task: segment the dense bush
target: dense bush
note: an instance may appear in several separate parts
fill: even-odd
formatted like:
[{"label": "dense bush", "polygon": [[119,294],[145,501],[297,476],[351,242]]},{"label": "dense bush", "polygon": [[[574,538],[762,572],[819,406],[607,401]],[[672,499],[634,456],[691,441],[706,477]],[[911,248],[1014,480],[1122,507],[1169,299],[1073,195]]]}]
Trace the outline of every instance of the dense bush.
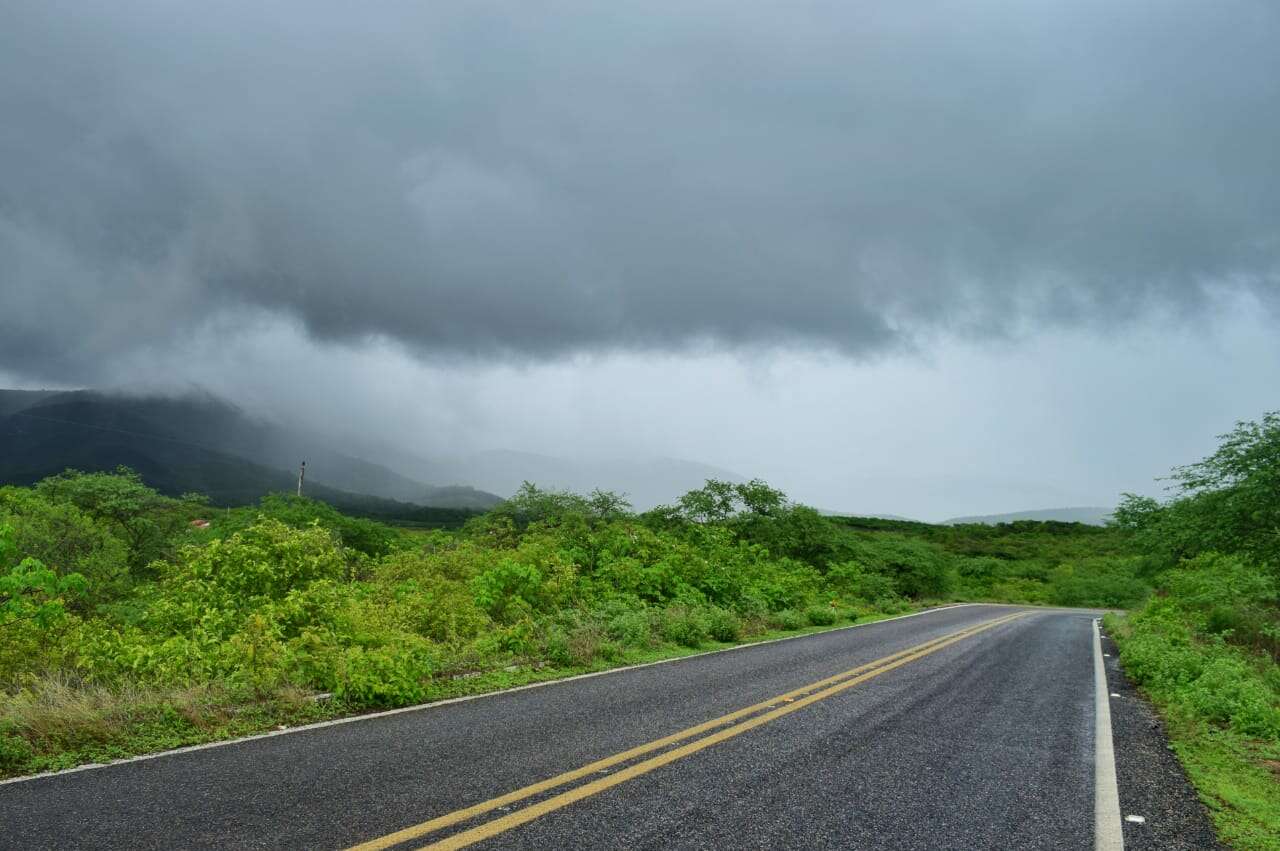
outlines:
[{"label": "dense bush", "polygon": [[1128,620],[1121,633],[1121,658],[1127,673],[1160,700],[1178,705],[1204,721],[1227,725],[1244,735],[1280,738],[1280,697],[1273,659],[1256,657],[1216,636],[1198,631],[1194,624],[1203,622],[1194,606],[1173,595],[1156,600]]},{"label": "dense bush", "polygon": [[1149,586],[1135,575],[1137,559],[1096,558],[1063,565],[1055,569],[1050,577],[1050,599],[1055,605],[1072,606],[1098,606],[1112,608],[1126,608],[1141,602],[1150,591]]},{"label": "dense bush", "polygon": [[953,559],[946,551],[927,542],[894,535],[861,538],[851,545],[856,561],[871,570],[892,578],[897,592],[902,596],[916,598],[944,598],[950,596],[958,587],[958,572]]}]

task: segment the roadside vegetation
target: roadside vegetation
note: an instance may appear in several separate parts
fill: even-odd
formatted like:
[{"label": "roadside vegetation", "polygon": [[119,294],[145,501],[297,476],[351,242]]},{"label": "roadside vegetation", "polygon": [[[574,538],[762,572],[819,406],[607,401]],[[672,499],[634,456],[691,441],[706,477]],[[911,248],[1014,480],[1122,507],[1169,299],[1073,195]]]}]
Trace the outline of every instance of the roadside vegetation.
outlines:
[{"label": "roadside vegetation", "polygon": [[1116,514],[1117,526],[1131,536],[1141,555],[1139,574],[1152,577],[1158,593],[1132,615],[1108,620],[1126,672],[1145,690],[1165,717],[1171,742],[1203,800],[1211,810],[1221,838],[1237,849],[1280,849],[1280,615],[1280,414],[1272,413],[1257,422],[1240,423],[1207,459],[1172,471],[1172,497],[1163,502],[1128,494]]},{"label": "roadside vegetation", "polygon": [[1135,605],[1148,591],[1121,531],[1070,524],[1036,523],[958,527],[824,516],[759,481],[741,484],[710,481],[672,505],[637,515],[621,497],[603,491],[584,496],[525,486],[515,497],[455,530],[408,530],[345,515],[322,502],[276,494],[246,508],[213,509],[200,496],[166,497],[123,468],[115,474],[67,472],[29,487],[0,487],[0,775],[16,775],[244,734],[377,708],[393,707],[784,634],[882,618],[934,603],[967,600],[1115,606]]}]

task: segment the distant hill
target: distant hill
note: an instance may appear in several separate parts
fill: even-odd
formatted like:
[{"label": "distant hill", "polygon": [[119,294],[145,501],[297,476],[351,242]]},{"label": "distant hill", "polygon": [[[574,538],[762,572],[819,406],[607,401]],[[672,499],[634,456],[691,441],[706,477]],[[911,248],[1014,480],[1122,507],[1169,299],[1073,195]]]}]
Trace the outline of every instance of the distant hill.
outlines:
[{"label": "distant hill", "polygon": [[728,470],[696,462],[670,458],[591,460],[574,459],[499,449],[453,459],[407,460],[398,463],[402,469],[411,470],[417,477],[432,481],[465,481],[476,487],[509,497],[525,480],[547,489],[564,489],[585,494],[596,489],[625,493],[636,510],[646,510],[660,504],[669,504],[688,491],[702,487],[709,478],[738,482],[746,481],[743,476]]},{"label": "distant hill", "polygon": [[857,512],[837,511],[818,508],[819,513],[829,517],[862,519],[885,520],[897,521],[911,523],[922,522],[905,516],[888,513],[865,513]]},{"label": "distant hill", "polygon": [[483,510],[501,501],[498,496],[468,487],[426,485],[373,463],[332,450],[316,437],[295,434],[273,424],[251,418],[236,407],[206,394],[195,393],[179,397],[124,396],[88,391],[57,392],[0,390],[0,483],[29,484],[68,468],[99,472],[124,464],[138,471],[149,484],[166,493],[201,492],[218,504],[245,504],[270,491],[293,490],[298,462],[308,461],[307,493],[343,507],[389,516],[423,506]]},{"label": "distant hill", "polygon": [[1075,522],[1093,525],[1105,525],[1112,514],[1113,508],[1096,507],[1070,507],[1017,512],[1003,514],[957,517],[943,521],[943,525],[972,524],[995,524],[1012,522],[1021,520]]}]

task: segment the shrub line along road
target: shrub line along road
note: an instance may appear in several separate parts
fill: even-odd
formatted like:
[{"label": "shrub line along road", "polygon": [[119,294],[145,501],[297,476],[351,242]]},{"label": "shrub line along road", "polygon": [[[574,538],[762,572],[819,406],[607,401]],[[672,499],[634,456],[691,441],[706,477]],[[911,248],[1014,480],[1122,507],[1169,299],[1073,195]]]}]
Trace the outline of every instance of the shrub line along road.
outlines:
[{"label": "shrub line along road", "polygon": [[[405,712],[401,712],[0,786],[0,845],[6,848],[550,848],[1119,848],[1126,779],[1111,762],[1107,683],[1093,613],[980,606],[951,607],[893,620]],[[1193,822],[1204,817],[1178,777],[1165,778],[1169,807]],[[1149,847],[1154,833],[1125,835],[1130,847]]]}]

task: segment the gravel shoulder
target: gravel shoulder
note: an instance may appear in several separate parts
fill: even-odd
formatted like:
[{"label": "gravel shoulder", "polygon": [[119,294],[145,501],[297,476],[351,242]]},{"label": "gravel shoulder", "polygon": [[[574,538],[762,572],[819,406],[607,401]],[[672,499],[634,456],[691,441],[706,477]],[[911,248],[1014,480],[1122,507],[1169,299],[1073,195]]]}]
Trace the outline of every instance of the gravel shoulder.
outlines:
[{"label": "gravel shoulder", "polygon": [[1108,684],[1111,694],[1111,713],[1122,817],[1137,816],[1144,820],[1139,822],[1126,819],[1123,824],[1125,846],[1128,851],[1203,851],[1225,848],[1218,841],[1208,812],[1198,797],[1170,746],[1161,720],[1155,709],[1123,673],[1115,643],[1105,633],[1102,641]]}]

